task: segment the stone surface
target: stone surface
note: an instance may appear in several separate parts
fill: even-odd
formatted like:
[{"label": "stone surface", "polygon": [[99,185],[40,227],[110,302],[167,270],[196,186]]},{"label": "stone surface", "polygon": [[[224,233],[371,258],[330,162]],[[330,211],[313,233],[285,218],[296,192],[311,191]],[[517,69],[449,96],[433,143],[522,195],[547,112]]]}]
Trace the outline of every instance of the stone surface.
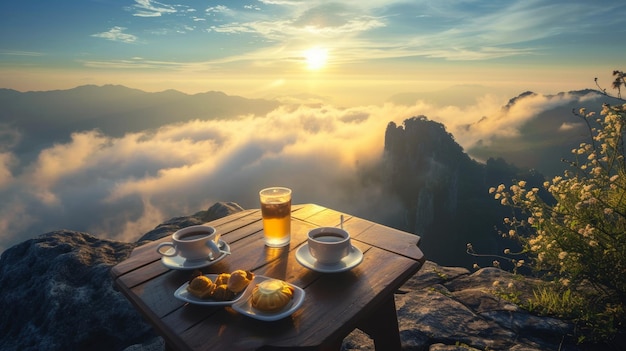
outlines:
[{"label": "stone surface", "polygon": [[215,219],[224,217],[230,214],[244,210],[238,204],[231,202],[219,202],[210,207],[208,210],[198,212],[190,216],[173,218],[159,225],[154,229],[143,235],[137,242],[152,241],[170,235],[180,228],[196,225],[201,225]]},{"label": "stone surface", "polygon": [[116,350],[154,336],[151,329],[133,309],[129,302],[118,292],[114,290],[109,274],[110,267],[128,256],[135,245],[98,239],[88,234],[68,231],[59,231],[40,236],[17,245],[5,251],[0,259],[0,339],[0,350],[60,350],[83,349]]},{"label": "stone surface", "polygon": [[[109,274],[110,268],[127,257],[137,245],[166,236],[183,227],[203,223],[242,210],[236,203],[217,203],[209,209],[187,217],[178,217],[165,222],[140,238],[137,243],[125,243],[99,239],[86,233],[67,231],[59,231],[45,234],[17,245],[5,251],[0,258],[0,350],[104,350],[155,351],[164,349],[163,339],[155,334],[122,295],[114,289]],[[524,351],[547,350],[583,350],[565,337],[573,331],[573,325],[567,321],[531,315],[518,306],[500,298],[494,292],[517,291],[521,298],[532,294],[532,288],[539,282],[494,268],[484,268],[474,272],[458,267],[444,267],[428,260],[420,271],[406,282],[396,294],[396,304],[403,350],[430,351],[475,350],[509,350]],[[374,350],[374,344],[367,334],[355,329],[344,341],[342,350]]]},{"label": "stone surface", "polygon": [[170,235],[180,228],[213,220],[241,210],[238,204],[230,203],[217,203],[207,210],[199,212],[191,216],[174,218],[162,224],[142,237],[138,243],[126,243],[99,239],[89,234],[71,231],[55,231],[21,243],[5,251],[0,258],[0,350],[121,350],[125,348],[132,350],[163,350],[163,342],[153,331],[121,293],[115,290],[109,275],[110,268],[128,257],[133,249],[141,243]]},{"label": "stone surface", "polygon": [[[497,268],[484,268],[472,273],[466,269],[455,267],[442,267],[433,262],[427,261],[420,271],[402,286],[401,294],[396,295],[396,304],[403,345],[405,350],[455,350],[459,349],[498,350],[558,350],[565,336],[573,331],[573,326],[567,322],[549,318],[533,316],[514,304],[500,298],[494,292],[498,290],[504,292],[516,290],[523,294],[531,294],[529,287],[539,282],[531,279],[524,279]],[[566,349],[576,349],[573,345]]]}]

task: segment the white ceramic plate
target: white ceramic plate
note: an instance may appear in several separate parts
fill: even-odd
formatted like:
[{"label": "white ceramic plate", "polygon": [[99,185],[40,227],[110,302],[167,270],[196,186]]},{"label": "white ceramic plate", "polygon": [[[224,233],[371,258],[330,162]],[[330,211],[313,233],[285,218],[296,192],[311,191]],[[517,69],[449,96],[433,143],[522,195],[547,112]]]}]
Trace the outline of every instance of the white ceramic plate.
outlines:
[{"label": "white ceramic plate", "polygon": [[281,310],[273,313],[263,312],[251,306],[251,299],[252,291],[257,284],[265,280],[274,279],[266,276],[255,276],[254,280],[250,283],[244,292],[242,297],[233,303],[232,307],[235,311],[252,318],[264,321],[274,321],[282,319],[291,315],[302,305],[305,295],[305,291],[301,288],[287,282],[294,290],[293,299]]},{"label": "white ceramic plate", "polygon": [[349,254],[340,261],[334,264],[320,264],[310,253],[308,243],[306,243],[296,250],[296,260],[305,267],[318,272],[325,273],[337,273],[347,271],[352,269],[362,262],[363,258],[363,254],[359,248],[352,246]]},{"label": "white ceramic plate", "polygon": [[[189,270],[201,268],[209,266],[216,263],[225,258],[229,254],[223,253],[212,261],[207,258],[198,260],[188,260],[182,257],[178,256],[162,256],[161,260],[164,265],[168,268],[178,270]],[[222,240],[219,241],[220,245],[219,246],[224,248],[224,251],[230,251],[230,247],[227,243]],[[173,248],[168,249],[173,251]]]},{"label": "white ceramic plate", "polygon": [[[214,306],[227,306],[231,305],[240,299],[241,299],[245,292],[241,292],[235,295],[235,297],[231,300],[225,301],[221,301],[210,299],[202,299],[191,294],[187,290],[187,286],[190,284],[187,282],[180,287],[175,291],[174,296],[179,299],[186,302],[199,305]],[[218,274],[206,274],[204,275],[213,281],[217,278]]]}]

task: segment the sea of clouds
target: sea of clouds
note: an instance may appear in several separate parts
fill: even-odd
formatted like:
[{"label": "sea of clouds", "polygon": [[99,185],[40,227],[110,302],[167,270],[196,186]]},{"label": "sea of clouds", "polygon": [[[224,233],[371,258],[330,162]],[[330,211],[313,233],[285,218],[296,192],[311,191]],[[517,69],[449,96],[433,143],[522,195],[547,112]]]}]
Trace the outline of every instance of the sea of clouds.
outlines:
[{"label": "sea of clouds", "polygon": [[[409,106],[391,104],[343,108],[330,105],[314,106],[283,106],[265,115],[250,115],[224,120],[199,120],[163,126],[155,130],[126,134],[121,137],[111,137],[94,130],[75,132],[69,142],[58,143],[39,151],[35,159],[27,163],[6,144],[0,151],[0,252],[17,243],[43,233],[60,229],[83,231],[99,236],[122,241],[135,241],[143,234],[169,218],[190,215],[221,201],[233,201],[245,208],[258,208],[258,191],[264,187],[278,185],[293,188],[293,203],[315,203],[360,216],[374,218],[381,212],[398,210],[391,197],[384,206],[371,200],[387,198],[376,185],[359,183],[359,172],[368,167],[374,167],[383,155],[385,129],[391,120],[400,126],[405,119],[420,115],[443,123],[458,143],[467,149],[479,140],[485,143],[492,139],[519,135],[520,127],[539,112],[577,99],[566,94],[550,97],[540,95],[527,99],[507,111],[502,110],[507,101],[487,95],[468,106],[439,106],[422,102]],[[5,129],[3,135],[13,135],[19,131]]]}]

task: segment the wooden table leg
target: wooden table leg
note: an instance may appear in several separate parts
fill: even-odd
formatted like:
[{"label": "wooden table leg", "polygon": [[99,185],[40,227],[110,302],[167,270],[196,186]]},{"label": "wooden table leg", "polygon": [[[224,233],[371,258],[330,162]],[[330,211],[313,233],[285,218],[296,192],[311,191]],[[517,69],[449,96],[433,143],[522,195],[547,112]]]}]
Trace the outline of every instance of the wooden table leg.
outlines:
[{"label": "wooden table leg", "polygon": [[376,351],[377,350],[401,350],[401,343],[394,296],[393,294],[385,300],[378,309],[373,312],[367,319],[362,321],[357,327],[369,335],[374,341]]}]

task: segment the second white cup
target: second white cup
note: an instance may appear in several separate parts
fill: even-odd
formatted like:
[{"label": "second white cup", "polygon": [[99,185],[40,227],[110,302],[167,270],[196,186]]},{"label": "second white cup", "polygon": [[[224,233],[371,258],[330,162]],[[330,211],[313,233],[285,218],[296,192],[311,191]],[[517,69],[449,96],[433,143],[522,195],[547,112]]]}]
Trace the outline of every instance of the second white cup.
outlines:
[{"label": "second white cup", "polygon": [[350,254],[351,246],[351,242],[349,233],[342,229],[334,227],[322,227],[313,229],[308,232],[308,245],[310,253],[320,264],[334,264],[339,262],[346,256]]}]

